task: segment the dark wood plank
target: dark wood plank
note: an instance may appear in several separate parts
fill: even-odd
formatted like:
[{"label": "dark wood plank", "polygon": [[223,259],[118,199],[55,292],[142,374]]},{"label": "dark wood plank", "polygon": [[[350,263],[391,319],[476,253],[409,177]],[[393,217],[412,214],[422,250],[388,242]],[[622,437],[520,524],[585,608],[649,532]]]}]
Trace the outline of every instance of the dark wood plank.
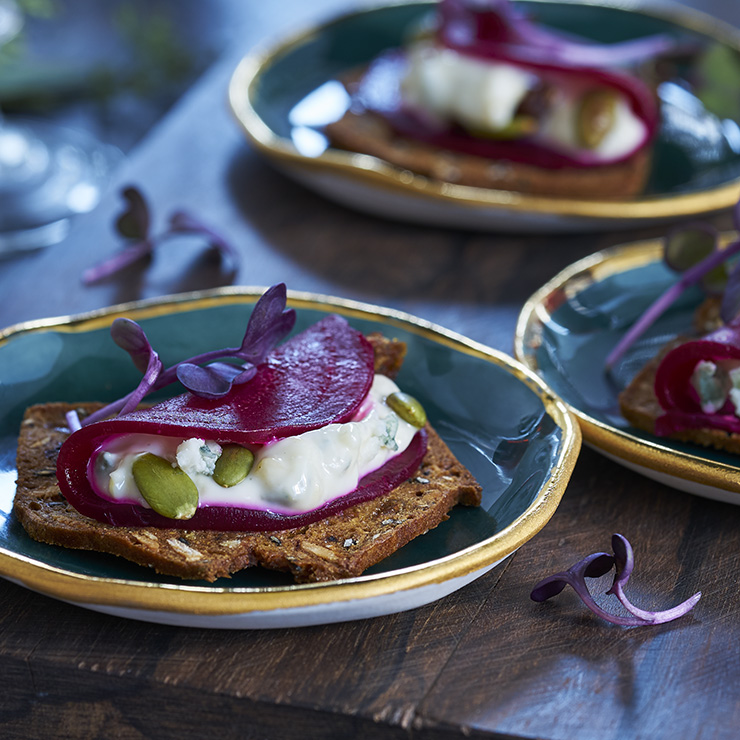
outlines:
[{"label": "dark wood plank", "polygon": [[4,582],[0,583],[5,608],[0,636],[0,676],[8,691],[0,709],[0,726],[21,736],[42,737],[36,731],[61,718],[78,732],[86,715],[92,715],[93,737],[117,736],[112,731],[130,733],[145,727],[155,728],[149,738],[177,729],[178,736],[199,738],[206,723],[230,737],[241,737],[230,724],[242,720],[263,737],[298,738],[308,725],[316,731],[313,737],[409,737],[419,706],[503,571],[503,567],[450,598],[418,610],[350,624],[277,631],[229,631],[184,629],[118,619],[56,602]]},{"label": "dark wood plank", "polygon": [[[424,717],[525,737],[568,738],[733,738],[740,712],[735,689],[740,683],[740,673],[735,650],[727,650],[740,639],[740,615],[733,605],[736,579],[727,577],[740,549],[740,512],[736,508],[681,493],[621,469],[591,451],[584,450],[561,507],[546,528],[518,552],[485,607],[480,612],[420,710]],[[647,609],[667,609],[701,590],[704,596],[691,614],[671,624],[639,628],[616,628],[591,615],[570,588],[552,600],[538,605],[529,599],[529,591],[541,577],[562,570],[589,553],[609,549],[612,532],[624,534],[634,545],[636,566],[626,591],[635,603]],[[612,583],[606,576],[593,587],[601,595]],[[614,607],[614,597],[602,597],[602,605]]]}]

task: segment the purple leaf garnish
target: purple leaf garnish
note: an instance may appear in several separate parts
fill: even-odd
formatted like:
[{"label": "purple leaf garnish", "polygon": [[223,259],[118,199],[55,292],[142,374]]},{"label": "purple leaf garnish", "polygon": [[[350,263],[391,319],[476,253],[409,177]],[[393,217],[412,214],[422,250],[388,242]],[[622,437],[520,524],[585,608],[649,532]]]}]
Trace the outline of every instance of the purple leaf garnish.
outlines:
[{"label": "purple leaf garnish", "polygon": [[136,367],[143,373],[147,370],[153,350],[144,332],[136,322],[126,318],[119,318],[113,321],[110,332],[112,338],[117,345],[129,353]]},{"label": "purple leaf garnish", "polygon": [[[533,589],[530,595],[533,601],[541,602],[559,594],[567,585],[571,585],[584,603],[592,612],[613,624],[624,626],[642,626],[666,623],[687,614],[701,598],[700,591],[679,605],[670,609],[661,611],[647,611],[634,606],[624,593],[624,589],[632,573],[634,565],[634,555],[630,543],[621,534],[613,534],[612,539],[613,556],[603,553],[592,554],[572,566],[566,571],[554,574],[540,581]],[[603,576],[611,569],[612,565],[616,568],[612,586],[606,593],[615,596],[631,616],[616,615],[608,612],[595,602],[586,584],[585,578],[597,578]]]},{"label": "purple leaf garnish", "polygon": [[170,215],[168,228],[160,234],[154,235],[150,233],[151,220],[148,206],[141,192],[133,187],[127,187],[121,192],[127,203],[126,209],[116,220],[116,229],[121,236],[129,240],[122,251],[84,271],[82,277],[83,283],[88,285],[97,282],[114,274],[137,261],[149,257],[157,246],[174,237],[181,235],[193,235],[205,238],[209,246],[221,255],[227,272],[235,272],[239,264],[239,252],[216,232],[191,214],[183,210],[179,210]]},{"label": "purple leaf garnish", "polygon": [[177,365],[177,378],[188,390],[197,395],[206,398],[219,398],[224,396],[231,390],[233,383],[244,382],[252,378],[256,372],[256,367],[251,365],[247,368],[227,363],[214,362],[204,367],[194,364],[185,362]]},{"label": "purple leaf garnish", "polygon": [[130,186],[123,189],[121,194],[127,203],[127,207],[119,216],[116,221],[116,229],[120,235],[127,239],[144,240],[148,239],[151,221],[148,205],[141,192],[135,188]]},{"label": "purple leaf garnish", "polygon": [[[134,391],[98,410],[83,420],[85,425],[112,415],[131,412],[151,392],[162,388],[178,380],[191,392],[205,398],[220,398],[228,393],[233,385],[247,382],[255,376],[257,366],[266,360],[268,354],[293,328],[296,318],[295,309],[286,309],[287,291],[285,284],[278,284],[268,289],[257,301],[248,322],[241,346],[210,351],[183,361],[164,369],[159,357],[152,347],[144,331],[136,322],[124,318],[116,319],[111,326],[111,334],[115,342],[129,353],[135,365],[144,375]],[[241,364],[222,362],[222,360],[235,360]]]}]

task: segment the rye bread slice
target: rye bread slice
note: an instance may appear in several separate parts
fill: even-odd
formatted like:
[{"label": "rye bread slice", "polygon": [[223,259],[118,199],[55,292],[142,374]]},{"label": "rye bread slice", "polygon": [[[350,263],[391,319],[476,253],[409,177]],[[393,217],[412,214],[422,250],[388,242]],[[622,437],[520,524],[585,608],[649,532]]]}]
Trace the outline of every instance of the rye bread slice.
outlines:
[{"label": "rye bread slice", "polygon": [[[53,403],[29,407],[21,425],[17,457],[18,481],[13,513],[33,539],[53,545],[115,554],[166,575],[212,581],[253,565],[291,573],[298,583],[334,580],[356,576],[412,540],[447,519],[450,511],[457,503],[473,506],[481,504],[481,487],[430,426],[428,450],[416,476],[385,495],[309,525],[294,529],[256,533],[176,530],[111,526],[81,515],[63,498],[56,481],[56,456],[67,435],[65,413],[74,407],[84,415],[101,406],[93,403],[79,404]],[[393,376],[398,371],[405,349],[403,344],[371,335],[376,353],[376,367]]]},{"label": "rye bread slice", "polygon": [[[376,157],[395,166],[438,181],[481,188],[509,190],[527,194],[595,200],[612,200],[630,198],[642,192],[648,178],[652,159],[650,147],[644,148],[622,162],[587,168],[567,167],[548,169],[528,164],[503,160],[495,160],[438,148],[420,141],[398,135],[382,116],[355,106],[346,112],[342,118],[327,125],[323,130],[333,147]],[[351,97],[355,92],[361,73],[353,73],[343,82]]]}]

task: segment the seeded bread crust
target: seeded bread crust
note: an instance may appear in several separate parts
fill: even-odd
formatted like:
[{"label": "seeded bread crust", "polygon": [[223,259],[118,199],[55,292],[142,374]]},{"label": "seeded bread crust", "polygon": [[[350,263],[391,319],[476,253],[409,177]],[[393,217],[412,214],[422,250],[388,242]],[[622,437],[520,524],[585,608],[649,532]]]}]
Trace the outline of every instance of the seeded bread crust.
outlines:
[{"label": "seeded bread crust", "polygon": [[[535,195],[547,195],[566,198],[573,197],[595,200],[627,199],[643,192],[650,171],[651,152],[649,147],[642,149],[623,162],[587,168],[564,167],[557,169],[546,169],[523,163],[491,159],[440,149],[420,141],[398,135],[380,115],[364,110],[358,111],[350,109],[341,119],[326,126],[325,134],[334,147],[377,157],[399,167],[435,180],[474,187],[506,190]],[[351,95],[354,85],[350,82],[347,86]]]},{"label": "seeded bread crust", "polygon": [[[18,481],[13,513],[33,539],[53,545],[114,554],[169,576],[212,581],[254,565],[290,573],[298,583],[326,581],[357,576],[404,545],[448,518],[448,513],[457,503],[474,507],[481,502],[481,487],[429,425],[428,451],[415,476],[384,496],[349,508],[333,516],[299,528],[270,532],[250,533],[119,527],[101,523],[80,514],[64,499],[56,482],[56,460],[60,446],[68,435],[64,414],[74,408],[84,417],[101,404],[48,403],[28,408],[21,426],[17,457]],[[371,335],[376,352],[376,366],[393,376],[399,370],[405,348],[402,344]]]}]

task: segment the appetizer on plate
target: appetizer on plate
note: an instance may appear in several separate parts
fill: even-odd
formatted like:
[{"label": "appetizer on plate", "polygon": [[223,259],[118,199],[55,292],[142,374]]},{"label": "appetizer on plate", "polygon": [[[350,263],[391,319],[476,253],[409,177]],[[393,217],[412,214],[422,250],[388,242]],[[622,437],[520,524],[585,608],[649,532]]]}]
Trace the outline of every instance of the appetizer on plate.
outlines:
[{"label": "appetizer on plate", "polygon": [[[740,274],[735,256],[740,248],[740,240],[719,248],[719,235],[709,227],[699,225],[676,230],[666,238],[665,258],[668,265],[685,273],[682,279],[656,300],[615,349],[607,360],[607,365],[613,365],[644,330],[686,289],[695,284],[701,284],[712,293],[696,309],[693,328],[687,327],[686,335],[670,341],[637,374],[619,396],[620,410],[631,425],[659,436],[697,443],[740,454],[740,300]],[[740,222],[740,208],[735,208],[736,221]]]},{"label": "appetizer on plate", "polygon": [[646,183],[659,116],[654,90],[631,71],[635,64],[670,47],[672,41],[663,35],[612,45],[584,44],[533,23],[507,0],[441,0],[432,25],[419,31],[404,48],[388,52],[345,80],[353,104],[340,120],[325,127],[333,146],[376,156],[421,175],[460,184],[530,193],[592,198],[628,198],[640,192]]},{"label": "appetizer on plate", "polygon": [[[123,318],[113,323],[112,334],[144,374],[138,389],[111,405],[48,403],[29,408],[22,424],[18,448],[18,486],[13,511],[31,537],[52,544],[116,554],[169,575],[212,581],[254,564],[290,572],[298,582],[323,581],[355,576],[448,517],[454,504],[480,505],[481,488],[430,426],[419,402],[401,392],[392,379],[401,367],[405,346],[376,334],[366,338],[338,316],[330,316],[275,347],[292,329],[295,313],[285,309],[285,286],[274,286],[256,304],[241,347],[208,353],[165,369],[139,326]],[[144,396],[178,379],[188,391],[145,408],[140,404]]]}]

